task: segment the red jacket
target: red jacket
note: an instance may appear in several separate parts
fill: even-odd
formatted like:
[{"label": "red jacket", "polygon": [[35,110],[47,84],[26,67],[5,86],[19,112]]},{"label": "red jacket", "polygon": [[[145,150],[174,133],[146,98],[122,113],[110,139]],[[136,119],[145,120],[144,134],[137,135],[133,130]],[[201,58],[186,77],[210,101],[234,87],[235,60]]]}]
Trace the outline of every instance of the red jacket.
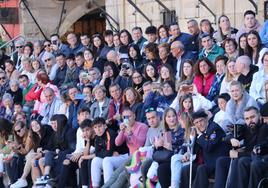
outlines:
[{"label": "red jacket", "polygon": [[204,75],[197,75],[194,77],[194,81],[193,82],[196,86],[197,87],[197,91],[202,95],[206,97],[208,94],[214,79],[215,74],[214,73],[210,73],[205,77],[202,76]]},{"label": "red jacket", "polygon": [[28,103],[29,102],[37,100],[40,100],[40,96],[43,89],[41,87],[37,89],[38,85],[39,84],[35,84],[27,94],[26,94],[25,99]]}]

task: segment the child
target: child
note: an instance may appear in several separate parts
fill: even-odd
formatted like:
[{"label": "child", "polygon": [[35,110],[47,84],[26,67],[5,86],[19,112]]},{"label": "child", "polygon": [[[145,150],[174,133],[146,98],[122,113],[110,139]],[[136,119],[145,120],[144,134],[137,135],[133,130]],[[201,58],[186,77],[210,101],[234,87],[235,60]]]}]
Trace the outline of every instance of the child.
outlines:
[{"label": "child", "polygon": [[230,95],[227,93],[223,93],[218,96],[218,106],[220,109],[220,111],[215,114],[214,119],[213,121],[222,127],[222,128],[225,132],[227,131],[227,127],[223,126],[223,124],[222,123],[225,118],[225,111],[227,102],[230,100]]},{"label": "child", "polygon": [[184,112],[192,113],[194,109],[193,108],[193,100],[191,94],[185,94],[187,95],[182,95],[179,100],[179,111],[178,113],[179,117],[181,113],[182,114]]},{"label": "child", "polygon": [[94,142],[95,148],[95,156],[92,161],[91,166],[91,172],[92,182],[93,188],[97,188],[101,186],[100,184],[101,182],[101,172],[103,168],[102,163],[104,158],[108,156],[112,156],[114,151],[115,151],[115,142],[116,134],[111,130],[107,129],[104,118],[103,118],[98,117],[93,120],[92,124],[95,134],[96,134],[95,139],[95,144]]}]

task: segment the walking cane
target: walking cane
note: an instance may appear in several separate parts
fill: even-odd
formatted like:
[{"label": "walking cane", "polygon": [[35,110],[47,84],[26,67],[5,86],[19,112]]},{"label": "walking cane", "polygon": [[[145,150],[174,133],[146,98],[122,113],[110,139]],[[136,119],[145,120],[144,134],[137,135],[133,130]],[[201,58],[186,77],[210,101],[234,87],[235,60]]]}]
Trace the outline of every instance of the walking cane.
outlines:
[{"label": "walking cane", "polygon": [[[227,178],[225,186],[225,188],[228,188],[230,184],[231,173],[232,169],[231,171],[232,167],[232,164],[234,159],[232,157],[231,159],[228,172]],[[234,124],[234,131],[233,129],[234,133],[234,138],[237,138],[237,126],[238,125]],[[232,149],[234,149],[233,147]]]},{"label": "walking cane", "polygon": [[[191,143],[191,139],[189,139],[188,149],[190,153],[190,166],[189,181],[189,188],[193,187],[192,186],[192,154],[193,150],[192,152],[194,140],[193,139],[193,143]],[[195,129],[195,128],[191,127],[191,132],[196,130]]]}]

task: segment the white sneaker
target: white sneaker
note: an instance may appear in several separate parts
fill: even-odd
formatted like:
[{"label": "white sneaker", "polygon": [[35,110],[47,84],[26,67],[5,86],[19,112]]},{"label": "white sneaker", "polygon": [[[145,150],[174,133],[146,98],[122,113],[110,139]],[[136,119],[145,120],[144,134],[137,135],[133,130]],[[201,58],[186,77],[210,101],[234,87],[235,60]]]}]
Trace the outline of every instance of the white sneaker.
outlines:
[{"label": "white sneaker", "polygon": [[21,188],[29,186],[28,185],[27,181],[24,179],[18,179],[17,181],[10,186],[10,188]]}]

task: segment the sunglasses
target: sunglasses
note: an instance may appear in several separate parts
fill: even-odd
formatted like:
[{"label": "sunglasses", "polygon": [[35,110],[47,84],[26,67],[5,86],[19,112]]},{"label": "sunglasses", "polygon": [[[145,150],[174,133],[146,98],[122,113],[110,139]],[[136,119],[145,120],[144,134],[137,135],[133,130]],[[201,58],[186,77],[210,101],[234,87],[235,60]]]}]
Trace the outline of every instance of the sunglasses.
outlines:
[{"label": "sunglasses", "polygon": [[14,131],[17,133],[20,133],[23,128],[22,127],[19,129]]},{"label": "sunglasses", "polygon": [[46,62],[51,61],[51,58],[47,58],[49,59],[43,60]]},{"label": "sunglasses", "polygon": [[0,77],[0,80],[5,80],[5,77]]},{"label": "sunglasses", "polygon": [[46,44],[48,45],[44,45],[44,47],[50,47],[52,45],[50,44]]},{"label": "sunglasses", "polygon": [[152,111],[156,111],[155,108],[151,107],[149,109],[148,107],[145,111],[145,113],[152,112]]},{"label": "sunglasses", "polygon": [[16,46],[17,50],[19,48],[23,48],[23,46]]}]

